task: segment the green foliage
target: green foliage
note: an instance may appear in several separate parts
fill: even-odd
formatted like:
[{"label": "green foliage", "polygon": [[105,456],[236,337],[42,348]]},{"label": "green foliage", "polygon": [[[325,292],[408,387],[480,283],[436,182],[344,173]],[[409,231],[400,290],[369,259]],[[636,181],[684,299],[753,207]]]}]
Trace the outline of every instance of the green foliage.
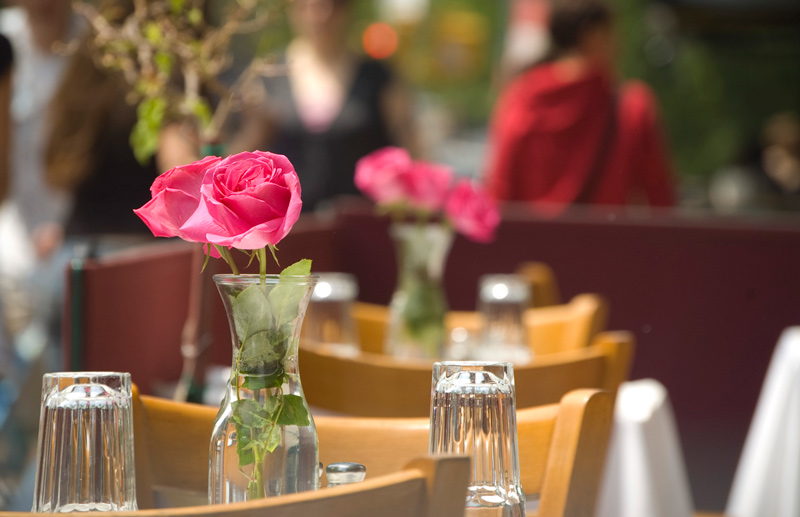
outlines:
[{"label": "green foliage", "polygon": [[[95,0],[75,0],[76,8],[87,18],[94,33],[91,42],[103,67],[120,71],[141,104],[153,104],[156,98],[164,106],[159,118],[143,120],[142,110],[129,141],[139,162],[148,161],[157,150],[158,132],[166,122],[187,120],[193,123],[201,140],[219,141],[225,118],[240,97],[234,92],[218,94],[219,104],[215,109],[204,96],[211,91],[218,92],[227,88],[220,76],[230,63],[229,46],[233,35],[242,32],[261,32],[273,18],[273,12],[284,8],[283,0],[264,0],[244,1],[224,0],[212,2],[205,0],[147,0],[121,15],[119,10],[99,8]],[[212,5],[224,5],[224,13],[214,22],[206,23],[205,12],[213,10]],[[233,84],[233,89],[243,88],[244,81]],[[214,109],[219,116],[213,117]]]},{"label": "green foliage", "polygon": [[188,19],[189,23],[193,26],[197,26],[201,24],[203,20],[203,15],[201,10],[197,8],[194,8],[189,11],[188,15]]},{"label": "green foliage", "polygon": [[756,141],[766,118],[779,111],[800,111],[800,97],[797,93],[800,82],[800,32],[790,24],[770,27],[744,21],[728,25],[720,19],[701,27],[682,26],[667,35],[667,42],[675,52],[671,59],[658,64],[648,54],[648,48],[665,36],[651,31],[643,21],[647,19],[647,10],[652,4],[643,0],[614,0],[621,54],[620,67],[625,77],[642,79],[652,86],[658,98],[676,168],[683,176],[706,177],[725,165],[736,161],[741,150]]},{"label": "green foliage", "polygon": [[307,276],[311,274],[311,270],[312,262],[310,259],[301,259],[301,260],[283,269],[280,275],[283,276]]},{"label": "green foliage", "polygon": [[185,0],[170,0],[170,9],[173,14],[177,14],[181,12],[184,8]]},{"label": "green foliage", "polygon": [[151,22],[145,24],[142,29],[143,34],[146,39],[152,44],[156,46],[160,45],[163,41],[163,35],[161,30],[155,22]]},{"label": "green foliage", "polygon": [[173,63],[174,63],[173,56],[168,53],[161,51],[157,51],[154,56],[154,61],[158,70],[160,74],[169,75],[172,69]]},{"label": "green foliage", "polygon": [[141,101],[137,109],[138,118],[130,137],[130,143],[133,149],[136,159],[142,164],[147,163],[157,150],[159,133],[164,117],[166,110],[166,100],[159,97],[147,98]]},{"label": "green foliage", "polygon": [[277,422],[280,425],[292,425],[305,426],[310,425],[310,421],[308,412],[304,402],[303,398],[297,395],[285,395],[283,398],[283,408],[278,417]]},{"label": "green foliage", "polygon": [[248,428],[260,428],[270,423],[269,416],[265,409],[256,402],[252,400],[237,400],[232,404],[233,412],[233,418],[237,425]]},{"label": "green foliage", "polygon": [[[291,345],[293,322],[298,315],[299,303],[307,287],[285,277],[310,274],[311,260],[304,259],[284,269],[277,284],[270,286],[264,284],[250,285],[239,293],[231,302],[235,331],[240,344],[234,367],[232,383],[243,377],[241,387],[235,386],[237,398],[232,404],[232,417],[237,435],[237,450],[240,468],[253,464],[253,475],[249,482],[248,493],[256,495],[263,493],[260,471],[267,454],[273,452],[281,443],[281,426],[310,426],[310,415],[302,397],[283,393],[283,386],[289,379],[283,365]],[[238,399],[240,389],[252,390],[253,398]]]}]

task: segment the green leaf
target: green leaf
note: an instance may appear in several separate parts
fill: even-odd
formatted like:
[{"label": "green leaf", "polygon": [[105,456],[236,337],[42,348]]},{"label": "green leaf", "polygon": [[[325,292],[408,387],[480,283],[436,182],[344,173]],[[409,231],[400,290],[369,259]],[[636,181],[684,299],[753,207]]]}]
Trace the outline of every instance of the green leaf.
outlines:
[{"label": "green leaf", "polygon": [[160,129],[162,125],[166,109],[166,100],[159,97],[150,97],[142,100],[137,107],[137,121],[130,136],[130,143],[136,158],[140,163],[145,164],[154,155],[158,148],[158,138]]},{"label": "green leaf", "polygon": [[235,329],[240,343],[245,343],[249,337],[255,334],[263,332],[273,327],[272,309],[268,300],[266,289],[259,285],[252,285],[248,287],[237,296],[232,305]]},{"label": "green leaf", "polygon": [[211,122],[212,116],[212,111],[207,101],[203,99],[197,98],[189,106],[190,111],[193,113],[200,123],[201,127],[206,128]]},{"label": "green leaf", "polygon": [[[279,362],[275,371],[266,375],[246,375],[241,387],[255,391],[264,389],[277,388],[281,386],[285,379],[284,370]],[[267,400],[271,400],[275,397],[272,397]],[[268,414],[270,411],[267,407]]]},{"label": "green leaf", "polygon": [[163,35],[161,30],[155,22],[150,22],[143,25],[143,34],[146,39],[153,45],[158,46],[163,39]]},{"label": "green leaf", "polygon": [[243,343],[240,356],[241,362],[240,368],[241,372],[251,375],[273,375],[280,367],[279,363],[286,354],[291,336],[284,330],[276,329],[271,329],[261,332],[250,337]]},{"label": "green leaf", "polygon": [[264,432],[259,438],[261,442],[269,453],[273,452],[281,443],[281,430],[277,426],[275,426]]},{"label": "green leaf", "polygon": [[173,62],[173,56],[166,52],[161,51],[157,51],[153,56],[154,62],[160,74],[168,75],[171,73]]},{"label": "green leaf", "polygon": [[268,415],[271,421],[275,421],[275,414],[280,406],[280,402],[282,398],[282,395],[275,396],[271,396],[266,399],[264,408]]},{"label": "green leaf", "polygon": [[194,8],[189,11],[188,16],[189,23],[194,26],[199,25],[203,20],[203,14],[201,10],[197,8]]},{"label": "green leaf", "polygon": [[171,11],[175,14],[179,13],[183,9],[185,2],[185,0],[170,0],[170,7]]},{"label": "green leaf", "polygon": [[237,400],[232,403],[233,409],[232,416],[235,422],[241,426],[248,428],[262,428],[271,423],[266,412],[259,404],[252,400]]},{"label": "green leaf", "polygon": [[312,261],[309,259],[301,259],[301,260],[285,268],[281,271],[280,276],[309,276],[311,273],[311,269]]},{"label": "green leaf", "polygon": [[140,119],[135,124],[130,136],[130,144],[136,159],[140,164],[145,165],[155,153],[158,148],[158,132],[152,130],[151,126],[144,121]]},{"label": "green leaf", "polygon": [[239,466],[240,468],[255,462],[255,457],[252,444],[251,443],[250,430],[235,423],[235,427],[237,435],[237,453],[239,460]]},{"label": "green leaf", "polygon": [[288,324],[294,320],[299,314],[299,310],[300,302],[306,290],[305,285],[295,283],[289,280],[283,280],[283,277],[290,276],[309,276],[311,268],[311,261],[308,259],[303,259],[289,266],[280,273],[281,281],[273,287],[268,296],[269,302],[272,308],[275,319],[277,325],[283,325]]},{"label": "green leaf", "polygon": [[280,425],[285,425],[308,426],[310,422],[308,410],[304,403],[303,398],[297,395],[283,395],[283,407],[277,422]]}]

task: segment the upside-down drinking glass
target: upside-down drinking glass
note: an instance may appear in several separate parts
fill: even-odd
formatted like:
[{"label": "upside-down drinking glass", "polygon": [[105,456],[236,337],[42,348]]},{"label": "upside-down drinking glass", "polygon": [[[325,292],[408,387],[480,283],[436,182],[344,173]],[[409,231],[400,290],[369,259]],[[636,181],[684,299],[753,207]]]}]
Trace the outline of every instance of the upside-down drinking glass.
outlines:
[{"label": "upside-down drinking glass", "polygon": [[307,310],[303,328],[303,336],[308,344],[319,345],[324,345],[333,352],[345,356],[357,355],[360,351],[358,341],[356,327],[352,313],[352,306],[358,295],[358,285],[354,276],[347,273],[330,272],[317,274],[319,279],[315,287]]},{"label": "upside-down drinking glass", "polygon": [[530,302],[530,287],[524,277],[511,274],[493,274],[481,276],[479,283],[479,294],[478,307],[483,323],[483,328],[479,346],[475,355],[476,360],[506,361],[518,364],[530,362],[531,356],[524,320],[524,313]]},{"label": "upside-down drinking glass", "polygon": [[466,499],[466,515],[517,517],[525,515],[525,497],[520,482],[513,371],[511,363],[471,362],[438,362],[433,366],[429,453],[434,454],[466,454],[472,458],[472,474]]},{"label": "upside-down drinking glass", "polygon": [[136,510],[133,430],[130,374],[111,372],[62,372],[44,374],[39,428],[34,498],[32,511],[51,513]]}]

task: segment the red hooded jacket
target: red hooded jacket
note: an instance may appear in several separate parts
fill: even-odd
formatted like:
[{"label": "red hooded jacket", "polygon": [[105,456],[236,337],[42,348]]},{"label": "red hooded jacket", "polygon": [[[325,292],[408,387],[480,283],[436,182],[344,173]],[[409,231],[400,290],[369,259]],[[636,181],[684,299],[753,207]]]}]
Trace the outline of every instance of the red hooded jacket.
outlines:
[{"label": "red hooded jacket", "polygon": [[498,200],[535,202],[548,212],[558,213],[570,204],[579,202],[600,205],[625,205],[643,196],[653,206],[669,206],[675,203],[669,164],[658,125],[655,101],[648,87],[640,82],[627,82],[616,93],[608,76],[602,72],[590,71],[571,81],[562,80],[553,64],[543,64],[532,69],[515,80],[504,93],[496,109],[491,130],[491,154],[487,182],[490,193]]}]

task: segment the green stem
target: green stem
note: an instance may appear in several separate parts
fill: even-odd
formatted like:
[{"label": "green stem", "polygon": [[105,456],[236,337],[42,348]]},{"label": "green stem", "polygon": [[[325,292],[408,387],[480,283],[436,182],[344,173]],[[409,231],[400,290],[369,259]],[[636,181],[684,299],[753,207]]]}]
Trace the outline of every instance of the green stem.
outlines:
[{"label": "green stem", "polygon": [[215,247],[222,258],[224,259],[231,269],[233,274],[238,276],[239,272],[232,255],[229,249],[223,246],[218,245],[214,244]]},{"label": "green stem", "polygon": [[262,248],[257,250],[259,263],[259,270],[261,285],[265,285],[266,281],[266,265],[267,263],[266,248]]},{"label": "green stem", "polygon": [[[263,466],[267,451],[267,446],[275,431],[278,426],[277,422],[281,415],[284,404],[282,386],[275,396],[281,397],[278,409],[275,414],[275,418],[271,423],[271,429],[264,442],[263,447],[259,447],[255,452],[253,473],[254,477],[250,482],[248,486],[249,497],[253,499],[264,497],[263,472]],[[269,395],[269,389],[264,390],[266,394],[265,403]],[[251,439],[258,440],[258,436],[255,436]]]},{"label": "green stem", "polygon": [[256,498],[262,498],[265,496],[264,491],[263,474],[261,465],[263,464],[263,458],[262,461],[256,462],[254,474],[255,473],[256,488],[255,486]]}]

